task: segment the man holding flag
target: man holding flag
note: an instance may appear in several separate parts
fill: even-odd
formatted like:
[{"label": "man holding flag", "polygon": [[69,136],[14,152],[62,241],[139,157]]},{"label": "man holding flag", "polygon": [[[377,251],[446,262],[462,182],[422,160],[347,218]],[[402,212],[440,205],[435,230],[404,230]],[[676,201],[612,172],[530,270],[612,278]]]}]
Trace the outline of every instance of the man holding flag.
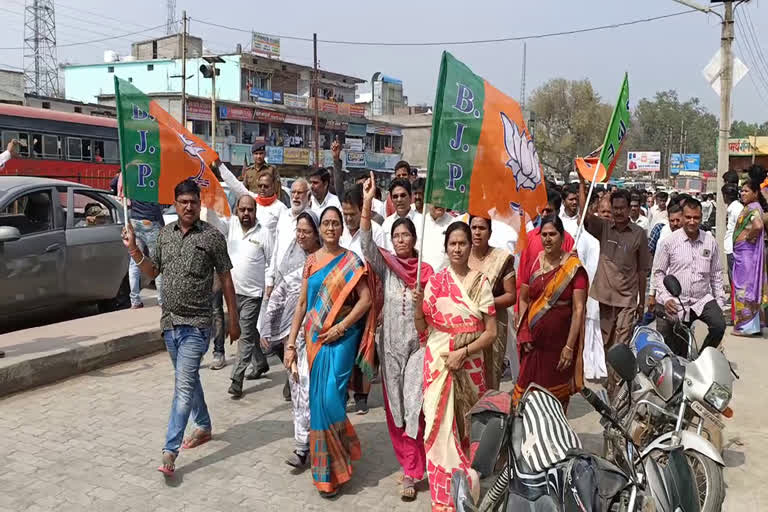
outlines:
[{"label": "man holding flag", "polygon": [[[200,219],[201,206],[205,206],[228,218],[230,212],[225,193],[210,168],[210,164],[218,158],[215,152],[182,126],[157,104],[129,83],[115,77],[120,152],[125,198],[174,205],[179,219],[160,230],[154,254],[148,260],[137,246],[135,233],[127,218],[127,207],[124,199],[126,223],[123,233],[123,240],[134,262],[142,272],[152,278],[163,275],[161,328],[175,371],[174,395],[160,470],[165,476],[173,476],[179,448],[192,449],[212,439],[212,425],[205,401],[198,368],[210,342],[214,271],[219,279],[228,308],[230,343],[240,337],[239,319],[234,286],[230,272],[232,267],[224,234]],[[181,442],[190,416],[197,426],[191,435]]]}]

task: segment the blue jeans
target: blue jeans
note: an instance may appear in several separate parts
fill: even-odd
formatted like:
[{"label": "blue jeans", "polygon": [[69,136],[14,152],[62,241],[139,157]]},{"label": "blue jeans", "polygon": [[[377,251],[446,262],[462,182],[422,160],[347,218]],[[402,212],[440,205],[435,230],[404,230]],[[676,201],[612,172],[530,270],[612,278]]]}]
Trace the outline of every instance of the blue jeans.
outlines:
[{"label": "blue jeans", "polygon": [[[138,247],[143,252],[148,249],[149,257],[153,257],[156,247],[157,239],[159,232],[162,227],[159,223],[147,220],[141,220],[131,219],[130,221],[134,230]],[[132,306],[143,304],[140,296],[141,288],[141,270],[131,257],[129,264],[130,301]],[[158,294],[158,304],[162,304],[161,295],[161,276],[156,276],[155,281]]]},{"label": "blue jeans", "polygon": [[175,369],[175,377],[174,394],[172,403],[165,444],[163,451],[178,454],[186,427],[190,417],[197,427],[204,430],[210,431],[212,427],[208,410],[205,401],[199,373],[200,363],[208,348],[210,337],[210,329],[182,325],[163,331],[166,348]]}]

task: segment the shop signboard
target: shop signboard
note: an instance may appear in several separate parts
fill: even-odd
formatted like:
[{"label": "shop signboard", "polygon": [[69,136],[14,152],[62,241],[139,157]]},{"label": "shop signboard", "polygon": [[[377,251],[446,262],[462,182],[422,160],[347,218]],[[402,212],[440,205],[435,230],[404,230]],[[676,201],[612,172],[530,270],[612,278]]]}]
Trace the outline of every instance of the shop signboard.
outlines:
[{"label": "shop signboard", "polygon": [[252,52],[254,53],[266,55],[270,57],[280,57],[280,38],[273,37],[266,34],[255,32],[252,33]]},{"label": "shop signboard", "polygon": [[284,113],[260,109],[254,109],[253,120],[264,123],[283,123],[286,117]]},{"label": "shop signboard", "polygon": [[673,153],[670,158],[670,163],[669,167],[670,175],[678,175],[684,168],[683,155],[677,153]]},{"label": "shop signboard", "polygon": [[288,107],[295,108],[308,109],[308,98],[303,96],[299,96],[294,94],[284,93],[283,96],[283,104]]},{"label": "shop signboard", "polygon": [[280,104],[284,103],[283,102],[283,96],[281,92],[272,91],[272,95],[273,99],[273,103]]},{"label": "shop signboard", "polygon": [[302,165],[307,166],[310,162],[310,150],[303,148],[283,148],[283,163],[286,165]]},{"label": "shop signboard", "polygon": [[356,123],[349,123],[346,134],[347,136],[358,137],[366,137],[366,124]]},{"label": "shop signboard", "polygon": [[345,141],[345,145],[352,151],[363,151],[364,144],[362,139],[358,138],[353,138],[347,137]]},{"label": "shop signboard", "polygon": [[211,121],[211,103],[207,101],[192,100],[188,100],[186,105],[187,117],[188,120]]},{"label": "shop signboard", "polygon": [[267,90],[254,87],[250,91],[250,96],[254,98],[256,102],[267,103],[273,103],[273,93],[271,90]]},{"label": "shop signboard", "polygon": [[661,153],[657,151],[629,151],[627,159],[627,171],[660,172],[661,166]]},{"label": "shop signboard", "polygon": [[249,121],[253,119],[253,109],[246,107],[219,106],[219,118],[222,119],[238,120]]},{"label": "shop signboard", "polygon": [[366,167],[366,156],[365,152],[361,151],[357,151],[348,150],[346,153],[346,168],[362,168]]},{"label": "shop signboard", "polygon": [[[318,110],[323,112],[337,114],[352,117],[356,117],[365,118],[365,106],[361,105],[335,102],[322,99],[317,99],[318,106]],[[314,109],[314,104],[315,98],[310,98],[308,102],[308,109]]]},{"label": "shop signboard", "polygon": [[367,133],[371,133],[379,135],[383,135],[402,136],[402,129],[399,127],[387,125],[377,124],[367,124]]},{"label": "shop signboard", "polygon": [[336,120],[326,119],[324,123],[324,128],[329,130],[336,131],[341,131],[346,132],[349,123],[345,122]]},{"label": "shop signboard", "polygon": [[313,120],[308,117],[289,115],[285,115],[283,122],[287,124],[301,125],[310,126],[313,124]]},{"label": "shop signboard", "polygon": [[266,159],[268,164],[273,165],[279,165],[283,164],[284,160],[284,148],[279,146],[266,146]]},{"label": "shop signboard", "polygon": [[370,152],[366,154],[366,159],[367,167],[379,171],[393,171],[397,162],[401,160],[401,154],[396,154],[374,153]]},{"label": "shop signboard", "polygon": [[234,165],[246,166],[250,164],[252,160],[251,144],[238,144],[234,143],[230,145],[230,163]]},{"label": "shop signboard", "polygon": [[351,104],[350,106],[349,113],[351,117],[355,117],[364,118],[365,116],[365,105],[363,105]]}]

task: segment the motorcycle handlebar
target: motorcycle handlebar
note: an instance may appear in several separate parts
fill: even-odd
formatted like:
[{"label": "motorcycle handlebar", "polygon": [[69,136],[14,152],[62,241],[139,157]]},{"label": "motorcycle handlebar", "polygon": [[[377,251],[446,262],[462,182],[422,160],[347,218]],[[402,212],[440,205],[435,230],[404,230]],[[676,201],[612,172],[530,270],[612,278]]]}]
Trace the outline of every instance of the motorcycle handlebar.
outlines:
[{"label": "motorcycle handlebar", "polygon": [[581,392],[582,395],[598,413],[605,417],[612,417],[612,412],[609,406],[590,389],[588,388],[583,388]]}]

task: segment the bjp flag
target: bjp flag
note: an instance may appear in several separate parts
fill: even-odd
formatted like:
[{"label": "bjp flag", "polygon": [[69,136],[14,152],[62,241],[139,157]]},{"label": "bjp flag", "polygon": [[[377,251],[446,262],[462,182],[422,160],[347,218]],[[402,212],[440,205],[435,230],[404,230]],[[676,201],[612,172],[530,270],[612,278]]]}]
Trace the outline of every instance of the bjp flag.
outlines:
[{"label": "bjp flag", "polygon": [[599,156],[590,156],[583,158],[577,158],[575,162],[577,170],[584,179],[591,182],[603,182],[609,179],[618,160],[629,127],[631,115],[629,104],[629,92],[628,75],[625,73],[619,96],[610,121]]},{"label": "bjp flag", "polygon": [[425,187],[425,203],[431,204],[453,210],[502,221],[512,226],[519,234],[522,244],[518,243],[518,250],[524,243],[526,215],[530,218],[535,217],[546,203],[546,193],[543,174],[532,138],[527,130],[519,103],[502,93],[447,52],[443,52],[434,107],[432,131],[429,149],[427,183]]},{"label": "bjp flag", "polygon": [[209,165],[217,159],[218,155],[200,139],[191,133],[155,102],[127,81],[114,77],[124,195],[131,199],[170,205],[175,201],[174,188],[178,183],[189,178],[193,179],[200,187],[202,205],[215,211],[221,216],[231,216],[230,208],[225,193]]}]

